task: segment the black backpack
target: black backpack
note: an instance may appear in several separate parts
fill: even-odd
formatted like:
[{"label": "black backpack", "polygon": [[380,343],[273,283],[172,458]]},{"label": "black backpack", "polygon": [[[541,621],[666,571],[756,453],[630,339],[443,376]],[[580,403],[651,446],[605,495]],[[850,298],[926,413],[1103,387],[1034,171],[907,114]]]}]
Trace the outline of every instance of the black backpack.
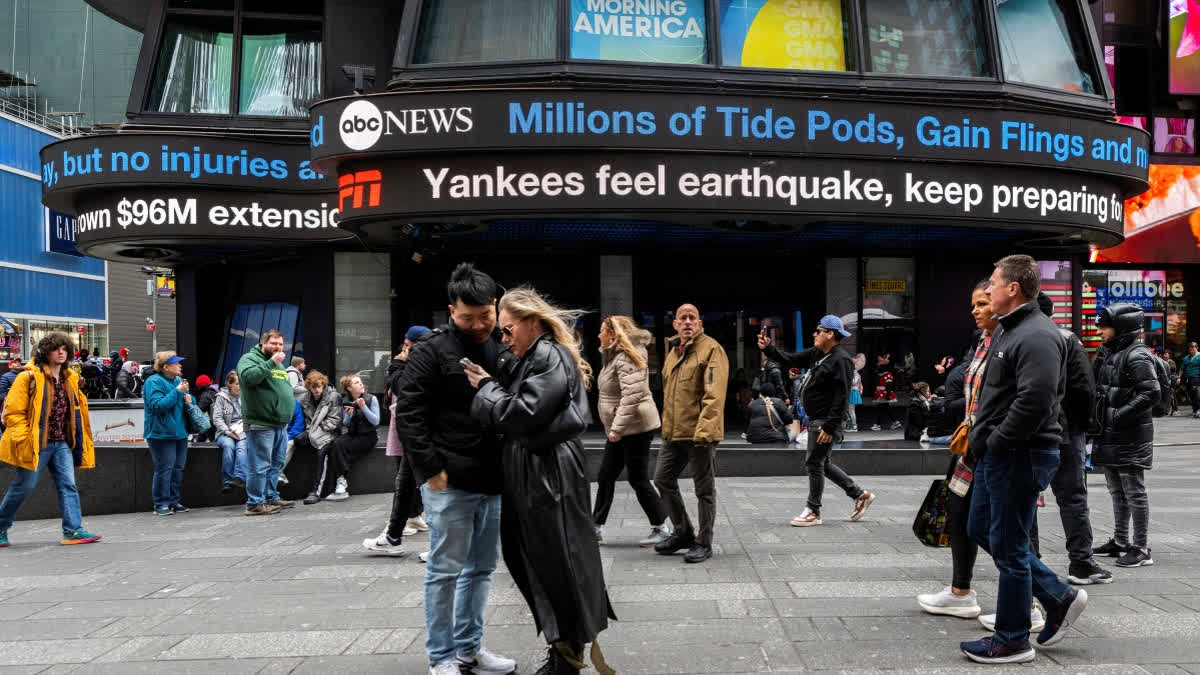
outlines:
[{"label": "black backpack", "polygon": [[1173,387],[1168,364],[1151,352],[1143,343],[1141,348],[1146,350],[1154,366],[1160,389],[1160,395],[1159,399],[1152,408],[1152,417],[1161,417],[1170,415],[1173,392]]}]

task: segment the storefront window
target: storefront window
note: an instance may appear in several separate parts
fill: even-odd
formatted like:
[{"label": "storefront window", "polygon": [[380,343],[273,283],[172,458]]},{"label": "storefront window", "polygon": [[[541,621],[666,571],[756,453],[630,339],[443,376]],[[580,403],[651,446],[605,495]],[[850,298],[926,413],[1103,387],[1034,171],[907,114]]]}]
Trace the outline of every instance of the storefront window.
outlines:
[{"label": "storefront window", "polygon": [[26,353],[32,356],[36,345],[39,341],[50,333],[57,332],[65,333],[75,341],[77,350],[86,349],[90,353],[99,354],[100,358],[107,358],[109,353],[108,344],[108,324],[84,323],[85,324],[72,323],[35,321],[31,320],[28,324],[28,346]]},{"label": "storefront window", "polygon": [[571,58],[666,63],[704,64],[708,62],[705,7],[705,0],[670,0],[663,2],[627,3],[616,0],[570,0]]},{"label": "storefront window", "polygon": [[1157,270],[1123,269],[1088,269],[1083,272],[1083,285],[1081,292],[1084,307],[1083,326],[1083,342],[1088,351],[1093,351],[1100,346],[1101,340],[1095,321],[1100,309],[1115,303],[1131,303],[1140,307],[1146,315],[1143,337],[1145,343],[1155,349],[1165,349],[1177,355],[1187,350],[1187,311],[1186,292],[1182,271],[1177,269]]},{"label": "storefront window", "polygon": [[996,15],[1003,65],[1006,78],[1011,81],[1084,93],[1096,93],[1095,79],[1088,55],[1089,50],[1082,18],[1078,15],[1079,5],[1073,0],[996,0]]},{"label": "storefront window", "polygon": [[202,114],[207,113],[228,114],[230,109],[232,50],[233,42],[232,23],[229,19],[219,19],[204,27],[170,22],[166,26],[159,54],[154,88],[150,100],[150,110],[158,112]]},{"label": "storefront window", "polygon": [[515,61],[555,58],[557,0],[431,0],[425,3],[414,58],[414,63],[425,64]]},{"label": "storefront window", "polygon": [[721,45],[723,65],[761,68],[830,71],[843,71],[855,68],[849,30],[849,21],[852,14],[848,0],[811,0],[804,2],[785,2],[777,0],[720,0]]},{"label": "storefront window", "polygon": [[242,45],[239,109],[240,114],[285,117],[306,117],[310,105],[320,97],[321,89],[322,48],[320,26],[297,26],[295,30],[280,33],[278,22],[256,22],[246,22],[243,32]]},{"label": "storefront window", "polygon": [[920,2],[897,2],[893,0],[867,0],[865,7],[865,25],[868,56],[866,67],[870,72],[965,77],[989,76],[986,45],[982,32],[983,21],[977,3],[958,0],[924,0]]},{"label": "storefront window", "polygon": [[866,263],[865,277],[863,285],[863,320],[884,320],[915,319],[915,261],[910,258],[867,258]]},{"label": "storefront window", "polygon": [[370,393],[382,393],[386,387],[386,370],[394,353],[391,331],[391,279],[390,264],[387,258],[368,253],[339,252],[334,254],[334,283],[335,305],[334,315],[336,362],[331,381],[346,375],[359,375]]}]

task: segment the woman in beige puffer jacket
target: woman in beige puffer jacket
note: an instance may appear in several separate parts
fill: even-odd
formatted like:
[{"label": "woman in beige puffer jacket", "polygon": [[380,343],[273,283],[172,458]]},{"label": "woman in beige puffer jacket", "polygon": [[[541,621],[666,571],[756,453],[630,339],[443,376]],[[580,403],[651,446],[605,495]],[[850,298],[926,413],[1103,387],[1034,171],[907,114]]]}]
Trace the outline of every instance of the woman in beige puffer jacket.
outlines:
[{"label": "woman in beige puffer jacket", "polygon": [[593,513],[597,540],[603,541],[601,528],[605,523],[612,504],[616,481],[623,467],[627,470],[627,478],[652,526],[651,534],[637,543],[643,547],[653,546],[670,535],[665,510],[649,478],[649,449],[654,433],[662,424],[649,387],[647,361],[647,346],[651,340],[651,333],[636,327],[629,317],[611,316],[604,319],[599,336],[604,365],[597,379],[600,417],[608,440],[598,479],[599,486]]}]

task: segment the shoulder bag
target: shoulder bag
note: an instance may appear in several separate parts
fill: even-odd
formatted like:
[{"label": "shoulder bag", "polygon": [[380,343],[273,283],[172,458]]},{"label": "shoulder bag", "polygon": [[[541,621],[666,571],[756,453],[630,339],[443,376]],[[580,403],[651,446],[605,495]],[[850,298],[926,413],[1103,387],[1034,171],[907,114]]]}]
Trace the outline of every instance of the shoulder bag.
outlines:
[{"label": "shoulder bag", "polygon": [[967,455],[968,451],[968,440],[971,428],[970,422],[975,402],[977,398],[979,389],[984,385],[981,380],[973,391],[971,398],[967,406],[964,420],[960,423],[951,436],[949,448],[952,454],[962,457]]}]

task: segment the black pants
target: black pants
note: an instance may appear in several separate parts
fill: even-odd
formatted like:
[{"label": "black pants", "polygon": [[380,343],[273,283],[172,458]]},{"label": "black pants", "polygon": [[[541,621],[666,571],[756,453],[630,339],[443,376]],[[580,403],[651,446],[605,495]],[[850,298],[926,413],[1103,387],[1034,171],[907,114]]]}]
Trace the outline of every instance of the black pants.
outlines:
[{"label": "black pants", "polygon": [[978,544],[967,535],[967,527],[973,487],[968,489],[967,494],[962,497],[950,492],[948,503],[949,530],[952,559],[952,587],[960,589],[970,589],[973,576],[973,570],[979,550]]},{"label": "black pants", "polygon": [[395,481],[392,508],[388,528],[388,536],[395,540],[401,538],[407,519],[419,515],[422,510],[422,501],[408,455],[396,457],[397,470]]},{"label": "black pants", "polygon": [[352,462],[367,454],[375,448],[378,440],[376,434],[367,434],[353,435],[345,434],[336,438],[332,444],[333,477],[345,477],[349,472]]},{"label": "black pants", "polygon": [[1057,502],[1066,539],[1066,545],[1070,561],[1075,562],[1086,562],[1092,560],[1092,546],[1093,540],[1087,496],[1086,473],[1084,466],[1086,451],[1086,434],[1071,434],[1067,443],[1060,447],[1060,465],[1051,482],[1051,489]]},{"label": "black pants", "polygon": [[1200,412],[1200,378],[1195,377],[1187,378],[1187,388],[1189,399],[1192,409],[1193,414]]},{"label": "black pants", "polygon": [[807,436],[808,440],[805,464],[808,473],[809,491],[806,505],[815,514],[821,514],[821,505],[826,476],[835,483],[852,499],[857,499],[865,492],[843,470],[831,461],[832,443],[819,444],[817,440],[823,420],[811,419]]},{"label": "black pants", "polygon": [[329,442],[324,448],[318,449],[308,443],[303,443],[301,447],[294,448],[295,452],[300,452],[302,448],[312,448],[315,452],[315,460],[313,482],[310,490],[310,494],[321,495],[328,480],[328,476],[331,460],[333,442]]},{"label": "black pants", "polygon": [[881,401],[874,404],[876,424],[882,427],[890,426],[898,421],[892,406],[886,401]]},{"label": "black pants", "polygon": [[659,526],[666,521],[666,513],[659,496],[650,483],[649,474],[649,451],[654,431],[622,437],[618,442],[607,441],[598,477],[598,490],[593,510],[593,522],[597,525],[605,524],[613,501],[615,485],[622,468],[627,469],[627,479],[652,526]]}]

